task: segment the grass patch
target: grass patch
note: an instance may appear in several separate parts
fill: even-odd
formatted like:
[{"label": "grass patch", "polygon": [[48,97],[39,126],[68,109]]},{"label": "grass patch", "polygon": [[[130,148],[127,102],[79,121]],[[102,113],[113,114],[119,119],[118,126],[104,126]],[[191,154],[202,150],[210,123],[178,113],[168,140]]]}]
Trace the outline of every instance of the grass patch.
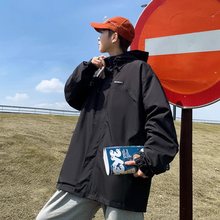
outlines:
[{"label": "grass patch", "polygon": [[[1,206],[0,219],[9,220],[27,220],[34,219],[41,208],[54,192],[57,179],[78,117],[70,116],[37,115],[21,114],[10,114],[0,113],[0,169],[1,173],[0,184],[0,202]],[[219,151],[220,135],[220,125],[216,124],[193,123],[193,173],[194,219],[208,220],[215,220],[219,219],[220,195],[220,155]],[[179,218],[179,160],[178,155],[173,162],[170,171],[161,175],[154,177],[146,219],[157,220],[175,220]],[[94,219],[98,220],[103,219],[102,211],[99,211]],[[176,122],[177,133],[179,134],[180,127],[180,123]]]}]

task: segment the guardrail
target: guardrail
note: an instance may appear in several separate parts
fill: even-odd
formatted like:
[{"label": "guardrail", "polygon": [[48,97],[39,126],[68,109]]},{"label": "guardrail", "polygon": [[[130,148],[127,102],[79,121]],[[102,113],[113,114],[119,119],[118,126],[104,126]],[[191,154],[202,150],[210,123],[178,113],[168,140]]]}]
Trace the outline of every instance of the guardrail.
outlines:
[{"label": "guardrail", "polygon": [[0,112],[9,113],[15,113],[32,114],[45,114],[60,115],[71,116],[75,116],[79,115],[79,111],[75,110],[64,110],[54,109],[44,108],[32,107],[14,106],[4,105],[0,105]]},{"label": "guardrail", "polygon": [[[73,116],[77,116],[81,113],[79,111],[75,110],[62,110],[45,108],[31,107],[14,106],[4,105],[0,105],[0,114],[1,112],[6,113],[14,113],[33,114],[45,114],[58,115]],[[193,121],[196,122],[211,123],[220,124],[220,121],[216,120],[197,119],[194,118]],[[175,117],[175,120],[181,121],[181,118],[179,117]]]}]

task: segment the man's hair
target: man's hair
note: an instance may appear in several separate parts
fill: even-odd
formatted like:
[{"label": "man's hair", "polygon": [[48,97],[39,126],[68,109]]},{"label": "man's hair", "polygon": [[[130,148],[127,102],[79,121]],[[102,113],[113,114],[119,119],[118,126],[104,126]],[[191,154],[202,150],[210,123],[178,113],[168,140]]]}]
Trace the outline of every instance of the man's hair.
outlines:
[{"label": "man's hair", "polygon": [[[123,38],[122,36],[118,35],[119,41],[119,45],[123,52],[126,52],[131,43],[131,42]],[[109,36],[110,38],[114,32],[115,33],[114,31],[110,30],[108,30]]]}]

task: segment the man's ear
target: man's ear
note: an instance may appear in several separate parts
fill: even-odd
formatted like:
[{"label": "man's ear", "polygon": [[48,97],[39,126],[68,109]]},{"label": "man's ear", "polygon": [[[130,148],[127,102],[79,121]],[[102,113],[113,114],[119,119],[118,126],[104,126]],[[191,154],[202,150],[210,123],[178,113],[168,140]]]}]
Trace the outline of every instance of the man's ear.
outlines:
[{"label": "man's ear", "polygon": [[111,37],[112,39],[112,43],[116,43],[119,39],[118,34],[117,32],[114,32]]}]

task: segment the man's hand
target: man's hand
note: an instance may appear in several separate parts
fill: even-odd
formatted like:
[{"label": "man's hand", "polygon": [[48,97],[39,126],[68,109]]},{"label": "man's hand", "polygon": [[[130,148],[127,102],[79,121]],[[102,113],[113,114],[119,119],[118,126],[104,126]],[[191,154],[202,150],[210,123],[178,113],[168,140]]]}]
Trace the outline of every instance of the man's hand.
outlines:
[{"label": "man's hand", "polygon": [[[134,176],[135,177],[148,178],[139,168],[136,173],[133,174]],[[131,166],[134,165],[136,165],[136,164],[135,160],[131,160],[133,161],[127,161],[126,160],[125,165]],[[136,153],[133,157],[133,159],[135,159],[141,156],[137,154]]]},{"label": "man's hand", "polygon": [[92,58],[91,63],[93,63],[96,67],[101,68],[105,66],[105,62],[104,61],[105,56],[101,55],[103,56],[94,57]]}]

